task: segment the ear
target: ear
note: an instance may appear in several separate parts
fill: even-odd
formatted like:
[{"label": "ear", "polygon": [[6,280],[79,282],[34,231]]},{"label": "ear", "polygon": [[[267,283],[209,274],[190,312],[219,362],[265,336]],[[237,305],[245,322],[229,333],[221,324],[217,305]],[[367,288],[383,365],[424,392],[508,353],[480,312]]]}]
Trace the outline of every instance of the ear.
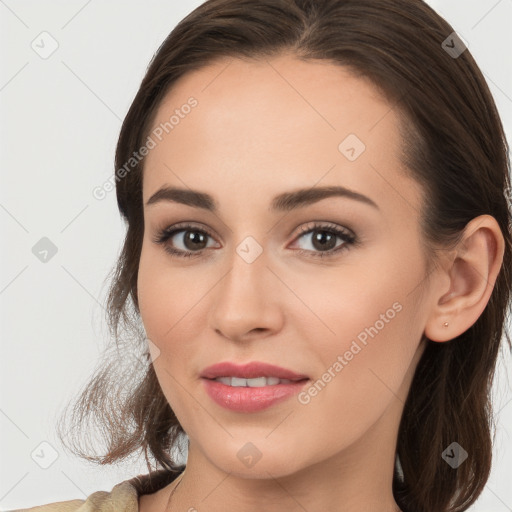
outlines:
[{"label": "ear", "polygon": [[[489,300],[502,264],[505,245],[501,230],[495,218],[489,215],[483,215],[473,219],[467,225],[464,231],[463,237],[454,251],[450,252],[448,262],[443,271],[447,278],[438,281],[444,283],[434,290],[433,299],[434,303],[425,328],[425,335],[431,340],[437,342],[449,341],[468,330],[477,320],[484,310]],[[446,284],[448,279],[449,285],[447,290]]]}]

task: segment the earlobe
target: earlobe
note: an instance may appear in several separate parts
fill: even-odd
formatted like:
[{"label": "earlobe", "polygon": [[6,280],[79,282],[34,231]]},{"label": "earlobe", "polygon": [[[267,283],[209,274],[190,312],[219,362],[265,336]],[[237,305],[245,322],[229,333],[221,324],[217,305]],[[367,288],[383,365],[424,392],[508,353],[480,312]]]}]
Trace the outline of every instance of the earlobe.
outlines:
[{"label": "earlobe", "polygon": [[505,248],[503,235],[496,220],[492,216],[482,215],[469,222],[465,229],[463,238],[454,252],[446,269],[446,273],[449,277],[449,288],[446,292],[446,280],[443,280],[444,286],[439,285],[438,293],[433,296],[433,308],[425,328],[425,335],[431,340],[437,342],[443,342],[451,340],[468,330],[478,319],[487,305],[501,267]]}]

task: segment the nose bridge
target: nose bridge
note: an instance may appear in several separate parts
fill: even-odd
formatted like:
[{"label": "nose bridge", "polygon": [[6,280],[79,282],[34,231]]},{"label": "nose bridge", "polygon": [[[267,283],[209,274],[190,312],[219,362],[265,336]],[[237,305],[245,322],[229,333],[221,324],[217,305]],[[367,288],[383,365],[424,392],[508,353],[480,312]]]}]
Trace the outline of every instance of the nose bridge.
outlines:
[{"label": "nose bridge", "polygon": [[221,332],[226,336],[232,338],[237,338],[254,329],[270,328],[276,319],[277,309],[275,302],[275,293],[271,293],[269,279],[276,279],[267,267],[268,260],[262,245],[253,237],[247,236],[239,244],[235,246],[229,262],[230,268],[218,284],[216,288],[214,303],[211,310],[210,321],[212,328]]},{"label": "nose bridge", "polygon": [[[230,259],[230,270],[220,284],[219,293],[220,294],[218,303],[224,302],[232,311],[238,302],[243,310],[248,308],[250,304],[252,310],[260,301],[265,299],[265,295],[264,284],[268,278],[269,271],[266,266],[267,259],[262,247],[253,237],[248,237],[235,247]],[[229,303],[234,300],[234,304]]]},{"label": "nose bridge", "polygon": [[229,245],[231,248],[228,253],[229,264],[231,269],[225,280],[223,287],[227,293],[243,294],[250,293],[252,289],[253,294],[261,293],[257,284],[265,281],[266,275],[270,273],[267,267],[269,251],[265,233],[262,231],[255,232],[248,229],[246,223],[239,231],[232,231],[232,239],[233,243]]}]

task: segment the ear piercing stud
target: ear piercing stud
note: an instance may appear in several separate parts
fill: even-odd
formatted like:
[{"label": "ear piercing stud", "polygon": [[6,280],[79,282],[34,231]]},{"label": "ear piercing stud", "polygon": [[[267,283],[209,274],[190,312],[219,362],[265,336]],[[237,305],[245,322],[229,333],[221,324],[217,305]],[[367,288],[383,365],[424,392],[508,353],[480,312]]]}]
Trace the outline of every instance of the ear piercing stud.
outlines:
[{"label": "ear piercing stud", "polygon": [[449,325],[448,322],[444,322],[443,326],[446,327]]}]

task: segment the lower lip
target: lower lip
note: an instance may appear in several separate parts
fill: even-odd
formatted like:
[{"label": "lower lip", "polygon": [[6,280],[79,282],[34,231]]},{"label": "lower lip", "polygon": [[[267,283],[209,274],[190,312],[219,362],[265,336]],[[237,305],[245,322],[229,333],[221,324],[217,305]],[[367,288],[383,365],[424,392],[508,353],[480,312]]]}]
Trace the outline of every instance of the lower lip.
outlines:
[{"label": "lower lip", "polygon": [[208,395],[219,405],[230,410],[240,412],[254,412],[266,409],[271,406],[281,402],[300,392],[309,379],[287,384],[282,384],[260,387],[232,387],[211,379],[202,378]]}]

